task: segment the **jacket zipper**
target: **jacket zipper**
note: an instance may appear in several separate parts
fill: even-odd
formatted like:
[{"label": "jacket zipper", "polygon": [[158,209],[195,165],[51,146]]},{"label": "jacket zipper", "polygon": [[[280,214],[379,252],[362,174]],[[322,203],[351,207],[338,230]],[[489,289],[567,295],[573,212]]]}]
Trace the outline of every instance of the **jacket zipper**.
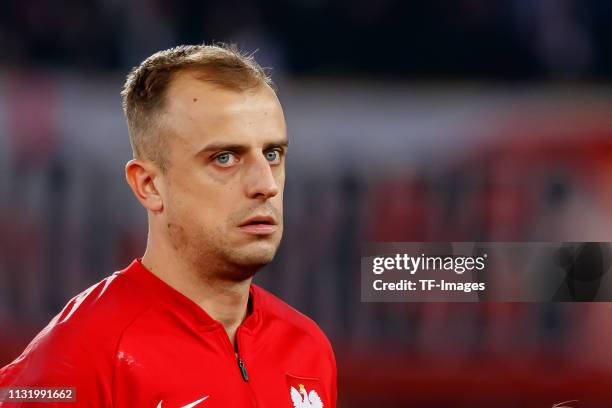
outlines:
[{"label": "jacket zipper", "polygon": [[236,353],[237,361],[239,370],[240,370],[244,382],[248,382],[249,380],[248,373],[245,366],[243,361],[238,353]]},{"label": "jacket zipper", "polygon": [[251,398],[252,406],[256,408],[258,406],[254,391],[249,380],[249,376],[247,371],[246,366],[239,353],[241,341],[240,331],[241,333],[241,327],[237,328],[235,340],[235,345],[233,346],[226,332],[221,326],[218,330],[221,330],[222,336],[230,351],[233,354],[242,378],[246,386],[248,387]]},{"label": "jacket zipper", "polygon": [[247,371],[244,362],[241,357],[240,354],[239,340],[238,336],[240,328],[238,328],[236,332],[235,345],[235,353],[237,362],[242,378],[244,382],[248,382],[249,380],[248,372]]},{"label": "jacket zipper", "polygon": [[257,407],[257,402],[254,391],[249,383],[249,378],[247,370],[243,360],[240,355],[240,350],[241,338],[240,334],[241,330],[241,327],[238,327],[235,338],[236,356],[238,367],[240,371],[243,380],[246,384],[249,389],[251,395],[251,399],[253,407]]}]

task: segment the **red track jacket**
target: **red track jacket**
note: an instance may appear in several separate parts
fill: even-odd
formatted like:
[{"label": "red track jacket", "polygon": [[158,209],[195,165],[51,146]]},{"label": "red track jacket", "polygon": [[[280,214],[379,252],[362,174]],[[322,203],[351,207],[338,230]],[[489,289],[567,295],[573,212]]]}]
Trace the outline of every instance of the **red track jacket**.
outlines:
[{"label": "red track jacket", "polygon": [[[112,275],[72,299],[66,306],[28,346],[20,357],[0,371],[0,387],[75,387],[76,404],[58,402],[56,406],[166,408],[260,407],[264,408],[291,407],[336,408],[336,364],[330,343],[315,323],[263,289],[252,284],[250,292],[252,311],[238,329],[236,337],[238,353],[234,350],[222,325],[214,320],[197,305],[149,272],[139,261],[135,260],[128,268]],[[49,407],[57,403],[22,402],[23,406]],[[21,406],[15,402],[0,402],[1,407]]]}]

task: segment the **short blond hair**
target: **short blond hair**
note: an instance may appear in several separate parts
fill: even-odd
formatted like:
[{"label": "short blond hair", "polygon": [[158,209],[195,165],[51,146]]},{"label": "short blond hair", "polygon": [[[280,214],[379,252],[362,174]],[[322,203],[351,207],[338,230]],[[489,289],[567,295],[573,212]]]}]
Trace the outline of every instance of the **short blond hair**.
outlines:
[{"label": "short blond hair", "polygon": [[235,45],[215,44],[217,45],[184,45],[157,52],[132,69],[128,75],[121,94],[124,113],[126,117],[134,157],[151,160],[165,170],[167,165],[164,153],[165,147],[157,119],[166,102],[166,93],[173,78],[178,72],[192,70],[198,74],[197,78],[232,90],[243,91],[256,88],[262,84],[273,85],[269,75],[255,60],[252,54],[241,53]]}]

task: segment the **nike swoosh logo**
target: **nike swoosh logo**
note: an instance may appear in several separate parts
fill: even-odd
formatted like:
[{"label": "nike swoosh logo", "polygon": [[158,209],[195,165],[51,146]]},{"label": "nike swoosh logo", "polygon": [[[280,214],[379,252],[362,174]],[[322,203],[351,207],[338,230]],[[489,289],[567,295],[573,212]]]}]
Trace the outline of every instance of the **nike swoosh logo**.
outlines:
[{"label": "nike swoosh logo", "polygon": [[[189,404],[185,405],[179,408],[192,408],[194,407],[208,398],[210,397],[208,396],[206,396],[202,398]],[[156,408],[162,408],[162,401],[159,402]]]}]

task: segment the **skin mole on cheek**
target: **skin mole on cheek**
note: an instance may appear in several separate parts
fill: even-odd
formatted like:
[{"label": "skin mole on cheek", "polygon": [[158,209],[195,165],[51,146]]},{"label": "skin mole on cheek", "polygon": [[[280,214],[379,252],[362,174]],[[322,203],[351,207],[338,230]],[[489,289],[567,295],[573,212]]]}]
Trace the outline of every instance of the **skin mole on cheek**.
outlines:
[{"label": "skin mole on cheek", "polygon": [[197,102],[198,98],[193,98],[193,102]]}]

